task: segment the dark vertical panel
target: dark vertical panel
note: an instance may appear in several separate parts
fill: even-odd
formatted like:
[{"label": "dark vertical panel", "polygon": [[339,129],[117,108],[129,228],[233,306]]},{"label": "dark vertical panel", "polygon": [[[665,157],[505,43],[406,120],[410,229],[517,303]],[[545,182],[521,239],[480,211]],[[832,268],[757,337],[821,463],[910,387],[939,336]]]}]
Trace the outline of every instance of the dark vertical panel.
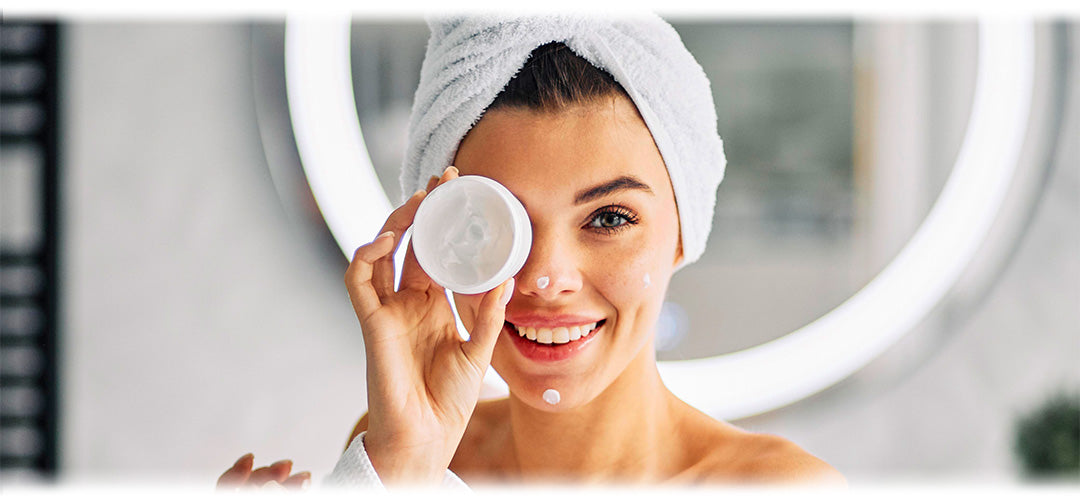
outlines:
[{"label": "dark vertical panel", "polygon": [[[59,26],[54,22],[5,21],[0,29],[0,150],[4,154],[5,184],[1,187],[6,209],[17,208],[22,219],[0,228],[0,319],[0,452],[0,472],[6,480],[31,474],[52,480],[57,473],[58,425],[58,358],[60,197],[59,186]],[[21,199],[36,206],[24,207],[13,206]]]}]

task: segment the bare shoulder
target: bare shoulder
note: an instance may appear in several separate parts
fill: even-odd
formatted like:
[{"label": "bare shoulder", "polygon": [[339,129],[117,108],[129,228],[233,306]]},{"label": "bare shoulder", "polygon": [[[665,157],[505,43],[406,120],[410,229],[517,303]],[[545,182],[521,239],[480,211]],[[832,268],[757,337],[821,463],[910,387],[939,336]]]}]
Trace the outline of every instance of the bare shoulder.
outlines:
[{"label": "bare shoulder", "polygon": [[713,436],[716,451],[710,454],[707,458],[710,479],[719,479],[730,481],[757,483],[816,483],[838,485],[847,485],[846,480],[842,474],[829,464],[808,452],[789,440],[775,435],[745,431],[729,424],[724,424]]},{"label": "bare shoulder", "polygon": [[684,463],[686,468],[677,474],[675,481],[742,483],[818,483],[846,485],[846,479],[832,466],[808,452],[789,440],[775,435],[747,431],[729,423],[714,418],[680,401],[682,417],[679,425],[681,446],[689,456]]}]

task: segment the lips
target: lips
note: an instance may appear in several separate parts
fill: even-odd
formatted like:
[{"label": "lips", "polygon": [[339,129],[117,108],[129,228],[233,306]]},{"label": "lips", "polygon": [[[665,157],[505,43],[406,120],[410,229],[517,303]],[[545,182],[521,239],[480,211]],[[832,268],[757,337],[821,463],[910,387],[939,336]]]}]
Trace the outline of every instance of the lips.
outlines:
[{"label": "lips", "polygon": [[[606,320],[600,320],[592,332],[576,340],[558,344],[542,344],[520,335],[512,323],[508,322],[504,323],[503,333],[509,336],[516,349],[527,359],[540,362],[554,362],[566,360],[576,356],[593,343],[596,338],[605,331]],[[582,323],[574,323],[569,326],[579,325]]]},{"label": "lips", "polygon": [[604,319],[602,315],[591,316],[576,314],[544,314],[524,312],[508,312],[505,317],[506,321],[518,327],[552,328],[577,326],[600,322]]},{"label": "lips", "polygon": [[541,344],[561,344],[577,340],[588,335],[594,330],[598,323],[594,322],[586,325],[565,327],[557,327],[553,328],[539,327],[540,328],[515,326],[518,335],[537,342]]}]

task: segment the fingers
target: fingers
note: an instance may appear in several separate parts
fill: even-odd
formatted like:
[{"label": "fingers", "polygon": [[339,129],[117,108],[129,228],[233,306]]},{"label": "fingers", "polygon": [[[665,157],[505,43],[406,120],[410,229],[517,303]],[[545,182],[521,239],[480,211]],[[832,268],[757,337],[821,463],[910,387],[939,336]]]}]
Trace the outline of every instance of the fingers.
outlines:
[{"label": "fingers", "polygon": [[425,290],[431,286],[439,287],[422,269],[417,261],[411,241],[409,242],[403,264],[402,271],[402,276],[400,284],[400,289],[416,289]]},{"label": "fingers", "polygon": [[430,177],[426,187],[425,190],[429,192],[437,185],[439,180],[439,176],[435,175],[434,175]]},{"label": "fingers", "polygon": [[423,190],[419,190],[410,197],[403,205],[392,212],[380,232],[393,231],[395,235],[391,251],[374,262],[372,284],[379,297],[384,298],[393,294],[394,290],[394,252],[408,228],[412,225],[415,214],[420,204],[427,192]]},{"label": "fingers", "polygon": [[453,166],[448,166],[444,171],[437,182],[435,187],[458,177],[459,177],[459,170]]},{"label": "fingers", "polygon": [[243,487],[262,487],[275,486],[293,489],[302,489],[310,483],[311,473],[307,471],[298,473],[290,476],[292,461],[287,459],[278,461],[268,466],[252,470],[253,460],[253,454],[249,453],[240,458],[235,464],[220,477],[217,483],[217,489],[237,489]]},{"label": "fingers", "polygon": [[311,473],[308,471],[304,471],[291,476],[281,483],[282,485],[290,489],[303,489],[311,480]]},{"label": "fingers", "polygon": [[293,464],[291,460],[285,459],[274,463],[270,467],[272,474],[272,480],[281,483],[287,478],[288,478]]},{"label": "fingers", "polygon": [[281,483],[288,477],[291,470],[292,464],[291,460],[281,460],[270,465],[253,470],[246,484],[254,486],[260,486],[270,481]]},{"label": "fingers", "polygon": [[[345,274],[345,283],[353,306],[358,318],[362,323],[382,306],[385,298],[394,294],[394,250],[400,243],[402,237],[413,221],[416,212],[427,191],[422,189],[416,193],[400,207],[391,213],[383,227],[383,232],[372,242],[357,249]],[[413,284],[417,286],[428,287],[434,284],[420,268],[411,250],[411,244],[406,256],[406,267],[413,270],[407,274],[403,272],[402,287],[406,284],[405,276],[409,276]],[[433,176],[434,181],[430,178],[427,186],[435,186],[458,176],[457,168],[451,166],[446,169],[441,178]]]},{"label": "fingers", "polygon": [[253,486],[260,486],[268,481],[272,480],[270,468],[268,467],[263,467],[253,470],[247,481],[246,485]]},{"label": "fingers", "polygon": [[467,357],[482,374],[487,368],[490,363],[493,350],[504,323],[506,305],[511,298],[515,287],[515,278],[511,278],[501,286],[486,293],[480,304],[473,330],[470,334],[470,339],[462,345]]},{"label": "fingers", "polygon": [[253,461],[253,454],[249,453],[241,457],[224,473],[219,478],[217,482],[217,488],[234,488],[243,485],[248,479],[252,471]]},{"label": "fingers", "polygon": [[371,314],[381,306],[380,298],[371,282],[374,262],[389,252],[393,247],[394,232],[387,232],[378,236],[373,242],[359,247],[354,254],[353,258],[345,273],[345,283],[352,303],[358,317],[362,320]]}]

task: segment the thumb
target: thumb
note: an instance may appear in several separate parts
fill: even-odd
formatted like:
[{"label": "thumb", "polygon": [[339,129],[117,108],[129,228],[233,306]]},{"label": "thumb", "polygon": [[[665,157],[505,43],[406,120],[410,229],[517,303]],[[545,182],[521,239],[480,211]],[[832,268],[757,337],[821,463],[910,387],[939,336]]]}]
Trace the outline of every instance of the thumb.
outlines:
[{"label": "thumb", "polygon": [[473,332],[470,332],[470,337],[462,347],[470,360],[477,364],[476,368],[482,372],[486,371],[487,367],[490,363],[493,350],[504,323],[506,305],[514,292],[515,280],[511,278],[501,286],[488,292],[487,292],[481,302]]}]

